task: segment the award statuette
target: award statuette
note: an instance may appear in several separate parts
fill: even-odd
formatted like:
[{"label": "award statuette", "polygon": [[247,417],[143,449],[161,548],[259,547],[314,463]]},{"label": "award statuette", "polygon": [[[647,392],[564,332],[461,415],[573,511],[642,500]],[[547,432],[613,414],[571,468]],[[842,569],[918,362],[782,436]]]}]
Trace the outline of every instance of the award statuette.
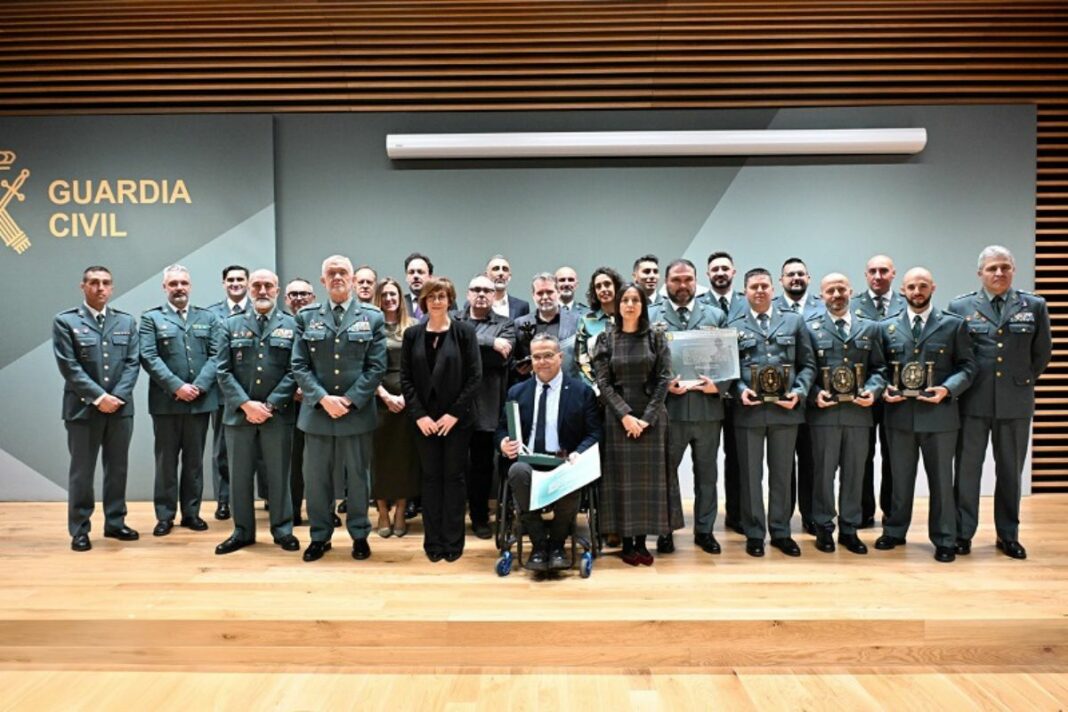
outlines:
[{"label": "award statuette", "polygon": [[828,399],[834,402],[850,402],[856,399],[863,390],[863,385],[865,381],[863,364],[857,363],[851,369],[848,365],[841,364],[832,368],[827,366],[821,367],[823,390],[830,394]]},{"label": "award statuette", "polygon": [[770,365],[762,367],[750,364],[751,388],[756,394],[758,399],[766,403],[773,403],[784,399],[792,384],[791,371],[791,365],[774,366]]},{"label": "award statuette", "polygon": [[933,386],[934,370],[934,362],[926,362],[925,365],[915,361],[906,363],[903,368],[900,362],[892,362],[893,370],[892,380],[894,395],[899,395],[908,398],[915,398],[922,395],[926,397],[932,395],[930,390]]}]

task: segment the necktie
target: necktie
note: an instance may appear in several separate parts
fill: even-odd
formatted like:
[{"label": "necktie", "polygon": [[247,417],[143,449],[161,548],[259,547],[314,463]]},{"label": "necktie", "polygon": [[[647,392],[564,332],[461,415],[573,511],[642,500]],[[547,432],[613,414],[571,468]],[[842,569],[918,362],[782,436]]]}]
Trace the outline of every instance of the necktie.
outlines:
[{"label": "necktie", "polygon": [[535,427],[534,450],[535,453],[545,453],[547,398],[550,384],[544,383],[539,396],[538,409],[538,414]]},{"label": "necktie", "polygon": [[920,315],[916,315],[914,318],[912,328],[912,333],[914,341],[918,340],[923,327],[923,322]]},{"label": "necktie", "polygon": [[837,332],[844,342],[847,338],[848,334],[845,327],[845,320],[840,318],[834,321],[837,328]]},{"label": "necktie", "polygon": [[179,315],[184,323],[187,319],[187,310],[183,308],[179,310]]},{"label": "necktie", "polygon": [[335,326],[339,326],[344,312],[342,305],[335,305],[333,308],[334,320]]},{"label": "necktie", "polygon": [[885,316],[884,307],[884,299],[881,295],[875,297],[874,302],[875,309],[877,313],[880,317]]},{"label": "necktie", "polygon": [[1000,321],[1002,313],[1002,309],[1004,298],[1000,295],[993,297],[992,304],[994,312],[996,318]]},{"label": "necktie", "polygon": [[766,335],[768,334],[769,318],[767,313],[762,313],[758,315],[758,322],[763,333]]},{"label": "necktie", "polygon": [[799,305],[798,304],[794,302],[790,302],[789,305],[790,311],[797,313]]},{"label": "necktie", "polygon": [[267,315],[263,314],[259,314],[257,317],[258,324],[261,331],[266,324],[267,320]]},{"label": "necktie", "polygon": [[729,310],[729,305],[726,296],[719,296],[719,304],[722,311],[726,314]]},{"label": "necktie", "polygon": [[103,313],[99,313],[96,317],[96,321],[100,329],[103,330],[105,321],[105,316]]},{"label": "necktie", "polygon": [[689,311],[686,307],[678,307],[677,312],[680,322],[684,325],[688,323]]},{"label": "necktie", "polygon": [[239,304],[235,304],[232,308],[230,313],[234,315],[242,313],[243,310]]},{"label": "necktie", "polygon": [[418,298],[412,295],[411,302],[411,310],[413,318],[417,320],[422,318],[423,314],[418,302]]}]

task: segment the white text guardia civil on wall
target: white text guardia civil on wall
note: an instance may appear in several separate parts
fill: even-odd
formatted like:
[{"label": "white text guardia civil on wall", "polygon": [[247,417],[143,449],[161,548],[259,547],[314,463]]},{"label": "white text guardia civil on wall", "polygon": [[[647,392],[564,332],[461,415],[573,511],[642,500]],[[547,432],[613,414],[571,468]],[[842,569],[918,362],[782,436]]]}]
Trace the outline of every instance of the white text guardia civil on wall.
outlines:
[{"label": "white text guardia civil on wall", "polygon": [[48,197],[52,204],[62,209],[53,213],[49,220],[49,231],[55,238],[78,238],[83,237],[120,238],[129,235],[120,223],[117,212],[107,209],[111,206],[130,205],[193,205],[188,187],[183,179],[160,179],[142,178],[107,180],[55,179],[48,185]]}]

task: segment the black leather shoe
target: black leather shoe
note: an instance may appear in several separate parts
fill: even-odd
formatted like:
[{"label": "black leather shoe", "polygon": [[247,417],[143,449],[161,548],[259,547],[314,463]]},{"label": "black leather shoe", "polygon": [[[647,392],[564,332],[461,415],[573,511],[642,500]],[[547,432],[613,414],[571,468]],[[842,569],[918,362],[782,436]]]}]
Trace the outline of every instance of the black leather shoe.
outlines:
[{"label": "black leather shoe", "polygon": [[228,503],[219,503],[214,514],[215,519],[222,521],[230,519],[231,515],[230,507]]},{"label": "black leather shoe", "polygon": [[747,538],[746,545],[746,553],[751,556],[756,557],[763,557],[765,553],[764,542],[762,539],[754,538]]},{"label": "black leather shoe", "polygon": [[341,514],[347,512],[347,501],[342,500],[337,506],[336,509],[337,513]]},{"label": "black leather shoe", "polygon": [[727,518],[724,522],[724,526],[726,530],[730,530],[737,534],[744,536],[744,531],[740,523],[733,519]]},{"label": "black leather shoe", "polygon": [[774,538],[770,540],[770,544],[785,554],[792,557],[798,557],[802,554],[800,548],[796,542],[790,537],[786,537],[784,538]]},{"label": "black leather shoe", "polygon": [[234,534],[215,547],[215,555],[223,555],[231,553],[254,543],[254,541],[240,540]]},{"label": "black leather shoe", "polygon": [[406,506],[405,513],[405,519],[411,519],[419,517],[421,514],[421,508],[416,505],[413,501],[409,500]]},{"label": "black leather shoe", "polygon": [[104,533],[104,537],[117,539],[124,541],[134,541],[139,539],[139,533],[125,525],[117,529],[111,529],[105,528]]},{"label": "black leather shoe", "polygon": [[862,530],[867,529],[874,528],[875,524],[874,515],[869,517],[865,518],[857,528]]},{"label": "black leather shoe", "polygon": [[1027,559],[1027,554],[1025,548],[1017,541],[1009,541],[998,539],[995,547],[1011,558],[1022,560]]},{"label": "black leather shoe", "polygon": [[818,533],[818,529],[815,523],[811,520],[803,520],[802,525],[803,531],[812,536],[817,536]]},{"label": "black leather shoe", "polygon": [[695,535],[694,541],[696,546],[700,548],[705,552],[711,554],[720,554],[722,549],[712,533],[702,534],[700,533]]},{"label": "black leather shoe", "polygon": [[971,540],[969,539],[957,538],[955,546],[955,554],[963,556],[971,554]]},{"label": "black leather shoe", "polygon": [[664,535],[658,536],[656,548],[658,554],[668,554],[676,552],[672,534]]},{"label": "black leather shoe", "polygon": [[452,551],[444,554],[443,558],[450,563],[454,562],[458,560],[462,557],[463,553],[462,551]]},{"label": "black leather shoe", "polygon": [[276,544],[286,551],[297,551],[300,547],[299,541],[293,534],[288,534],[279,539],[274,540]]},{"label": "black leather shoe", "polygon": [[874,545],[877,550],[891,550],[898,546],[905,545],[907,541],[903,538],[899,538],[884,534],[877,539]]},{"label": "black leather shoe", "polygon": [[318,560],[322,558],[324,554],[332,548],[331,542],[312,541],[305,550],[303,554],[303,561],[310,562]]},{"label": "black leather shoe", "polygon": [[946,563],[953,562],[956,557],[955,551],[953,547],[936,547],[936,551],[934,555],[934,559],[939,562]]},{"label": "black leather shoe", "polygon": [[360,538],[354,540],[352,548],[352,557],[357,560],[365,560],[371,557],[371,550],[366,538]]},{"label": "black leather shoe", "polygon": [[524,567],[529,570],[543,572],[548,570],[549,563],[547,555],[545,551],[539,548],[534,550],[525,562]]},{"label": "black leather shoe", "polygon": [[333,516],[332,514],[333,527],[336,528],[340,527],[342,525],[342,521],[335,513]]},{"label": "black leather shoe", "polygon": [[840,544],[853,554],[864,555],[868,553],[868,547],[854,534],[840,534],[838,540]]},{"label": "black leather shoe", "polygon": [[443,558],[443,554],[439,552],[426,552],[427,558],[432,562],[440,562]]},{"label": "black leather shoe", "polygon": [[206,522],[198,516],[186,517],[180,521],[180,526],[195,531],[204,531],[209,528]]},{"label": "black leather shoe", "polygon": [[478,522],[480,523],[472,523],[472,529],[473,533],[478,539],[487,540],[492,537],[492,532],[488,523]]},{"label": "black leather shoe", "polygon": [[816,533],[816,548],[820,551],[826,553],[833,553],[836,549],[832,533],[824,529],[818,529]]},{"label": "black leather shoe", "polygon": [[92,547],[88,534],[80,534],[72,537],[71,549],[76,552],[80,552],[89,551]]},{"label": "black leather shoe", "polygon": [[152,532],[153,536],[159,537],[164,536],[170,533],[173,527],[173,520],[167,520],[165,521],[158,521]]},{"label": "black leather shoe", "polygon": [[570,568],[570,563],[562,548],[553,548],[549,555],[548,565],[550,570],[565,570]]}]

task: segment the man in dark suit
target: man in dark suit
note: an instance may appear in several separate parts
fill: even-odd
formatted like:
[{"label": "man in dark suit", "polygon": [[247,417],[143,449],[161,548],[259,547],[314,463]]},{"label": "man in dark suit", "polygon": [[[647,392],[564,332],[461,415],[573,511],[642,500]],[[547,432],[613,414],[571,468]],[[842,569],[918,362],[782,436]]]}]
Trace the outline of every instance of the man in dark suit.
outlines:
[{"label": "man in dark suit", "polygon": [[487,264],[486,275],[494,282],[495,292],[493,306],[493,311],[514,321],[520,317],[530,313],[530,306],[526,301],[507,294],[507,289],[512,277],[512,273],[509,261],[502,255],[497,255],[492,257]]},{"label": "man in dark suit", "polygon": [[[775,298],[775,307],[780,310],[798,313],[805,321],[824,314],[826,310],[821,298],[809,292],[810,278],[806,265],[800,258],[792,257],[784,262],[781,269],[780,282],[784,292]],[[798,427],[796,446],[796,463],[792,480],[792,499],[797,503],[801,516],[803,530],[812,535],[816,535],[816,528],[812,518],[812,500],[814,469],[811,435],[806,422],[801,422]]]},{"label": "man in dark suit", "polygon": [[[850,309],[854,315],[878,322],[884,319],[898,316],[906,308],[907,302],[901,294],[891,289],[896,275],[893,259],[885,255],[875,255],[866,263],[865,274],[868,290],[851,298]],[[892,481],[887,431],[884,420],[885,405],[880,397],[871,408],[874,425],[869,435],[869,446],[865,467],[862,496],[862,517],[861,528],[873,527],[876,504],[874,490],[874,457],[876,450],[876,433],[878,438],[881,461],[881,476],[879,502],[884,520],[890,509]]]},{"label": "man in dark suit", "polygon": [[[770,274],[765,268],[753,268],[745,274],[746,295],[749,307],[743,315],[737,316],[727,324],[738,329],[740,377],[733,389],[741,404],[734,410],[742,488],[742,511],[747,553],[752,556],[764,556],[764,534],[770,531],[772,545],[790,556],[800,556],[800,549],[791,536],[790,523],[793,511],[790,487],[798,425],[804,421],[804,403],[815,377],[815,358],[806,326],[798,313],[773,307],[774,292]],[[762,484],[766,443],[769,486],[768,513],[765,519]],[[775,384],[781,386],[779,399],[768,402],[759,396],[772,397]],[[784,371],[783,366],[789,366],[789,374]],[[754,383],[754,371],[759,384]]]},{"label": "man in dark suit", "polygon": [[125,525],[128,452],[133,430],[133,390],[140,372],[136,323],[131,315],[108,306],[113,288],[111,270],[102,266],[91,266],[84,270],[81,285],[84,296],[84,304],[57,314],[53,322],[53,348],[58,367],[65,381],[63,397],[62,416],[67,430],[70,461],[68,493],[68,524],[72,550],[80,552],[92,549],[89,537],[91,515],[95,507],[93,483],[98,455],[102,454],[103,472],[104,536],[126,541],[139,539],[138,533]]},{"label": "man in dark suit", "polygon": [[358,303],[352,296],[353,266],[348,258],[337,255],[324,259],[321,280],[328,290],[328,300],[304,309],[296,316],[292,370],[303,393],[303,402],[297,425],[305,434],[304,469],[311,540],[303,555],[305,562],[317,561],[330,549],[333,531],[334,501],[333,472],[345,472],[347,499],[347,528],[353,540],[352,557],[358,560],[369,559],[371,552],[367,539],[371,526],[367,513],[370,491],[367,475],[377,417],[374,399],[375,390],[385,372],[387,360],[383,317],[380,310]]},{"label": "man in dark suit", "polygon": [[997,549],[1012,558],[1025,559],[1027,554],[1018,537],[1022,473],[1030,439],[1035,384],[1050,362],[1052,346],[1050,318],[1045,300],[1041,297],[1012,287],[1015,265],[1013,255],[1003,246],[989,246],[980,253],[978,272],[983,289],[953,299],[947,310],[964,317],[978,363],[978,371],[974,382],[961,398],[962,424],[957,446],[955,485],[958,531],[957,554],[970,554],[972,538],[977,528],[981,477],[988,441],[992,440],[995,469],[994,517]]},{"label": "man in dark suit", "polygon": [[[303,460],[304,450],[304,434],[296,425],[296,419],[299,414],[303,392],[297,387],[294,396],[294,406],[290,468],[290,487],[292,499],[293,525],[298,527],[303,523],[302,512],[302,504],[304,496]],[[315,302],[314,290],[310,281],[301,277],[292,280],[286,285],[284,297],[287,312],[294,317],[302,309]],[[335,527],[340,525],[340,519],[334,519]]]},{"label": "man in dark suit", "polygon": [[[911,521],[918,461],[921,453],[930,491],[928,527],[930,539],[936,548],[935,559],[941,563],[955,560],[956,514],[953,493],[953,461],[960,424],[957,399],[967,390],[976,376],[977,367],[964,318],[932,307],[931,299],[936,287],[931,272],[918,266],[908,271],[903,278],[903,293],[908,302],[908,308],[897,317],[881,322],[884,349],[891,373],[890,385],[884,393],[893,482],[893,497],[890,511],[875,547],[881,550],[889,550],[904,544]],[[905,397],[898,389],[904,386],[910,371],[929,375],[916,398]],[[898,383],[892,375],[896,364],[900,375]]]},{"label": "man in dark suit", "polygon": [[[666,406],[669,415],[667,449],[669,469],[677,472],[688,446],[691,450],[694,480],[694,540],[696,545],[708,554],[719,554],[722,550],[713,533],[718,507],[717,485],[718,473],[718,453],[724,410],[723,394],[729,394],[731,381],[714,382],[702,374],[699,381],[681,384],[677,376],[670,385]],[[669,332],[676,332],[725,327],[727,317],[719,308],[702,302],[696,298],[697,275],[695,266],[689,260],[677,259],[669,264],[665,270],[667,297],[650,310],[650,323]],[[674,550],[672,534],[659,536],[657,546],[658,553],[669,553]]]},{"label": "man in dark suit", "polygon": [[510,357],[516,343],[515,327],[512,321],[492,311],[491,306],[494,290],[492,281],[484,275],[475,275],[468,284],[467,305],[457,320],[470,322],[477,334],[482,366],[482,377],[471,407],[473,427],[469,446],[470,466],[466,479],[469,511],[473,534],[482,539],[489,539],[492,535],[489,523],[489,501],[493,482],[495,445],[494,436],[507,387]]},{"label": "man in dark suit", "polygon": [[[217,507],[214,517],[219,520],[226,520],[230,518],[230,482],[223,421],[223,409],[221,404],[212,415],[213,441],[213,487],[217,502]],[[227,296],[221,301],[207,307],[220,322],[230,316],[248,311],[250,307],[250,301],[247,296],[248,282],[248,269],[240,265],[230,265],[222,270],[223,285]]]},{"label": "man in dark suit", "polygon": [[[515,377],[512,382],[527,378],[531,374],[530,344],[534,335],[546,332],[563,342],[575,335],[581,317],[577,312],[560,310],[559,295],[554,275],[544,272],[536,275],[532,281],[532,295],[536,308],[534,313],[525,315],[515,320],[515,326],[517,342],[515,353]],[[564,371],[574,375],[574,363],[565,363]]]},{"label": "man in dark suit", "polygon": [[[603,428],[596,396],[586,383],[562,373],[562,356],[558,340],[551,335],[543,333],[536,336],[530,344],[535,377],[513,386],[507,394],[507,400],[519,403],[521,437],[531,452],[553,454],[574,461],[578,455],[595,446],[602,436]],[[532,551],[526,566],[537,571],[567,569],[568,560],[564,552],[564,544],[580,506],[580,491],[569,493],[552,504],[553,520],[546,525],[538,511],[529,511],[532,469],[529,463],[516,462],[508,469],[509,485],[524,528],[531,540]],[[509,439],[506,414],[502,411],[496,438],[502,454],[513,460],[518,457],[521,442]]]},{"label": "man in dark suit", "polygon": [[[154,503],[157,523],[152,532],[155,537],[169,534],[180,504],[180,525],[195,531],[205,531],[209,527],[199,515],[203,485],[204,450],[210,417],[218,408],[215,355],[212,337],[218,318],[209,310],[190,305],[191,282],[188,270],[180,265],[171,265],[163,271],[163,288],[167,296],[167,304],[147,310],[142,316],[139,333],[141,363],[150,377],[148,400],[155,434],[155,466]],[[181,478],[177,469],[181,457]]]},{"label": "man in dark suit", "polygon": [[426,280],[433,275],[433,264],[427,256],[417,252],[413,252],[406,257],[404,261],[405,278],[409,291],[404,296],[404,301],[410,316],[417,320],[421,320],[425,317],[419,306],[419,293]]}]

